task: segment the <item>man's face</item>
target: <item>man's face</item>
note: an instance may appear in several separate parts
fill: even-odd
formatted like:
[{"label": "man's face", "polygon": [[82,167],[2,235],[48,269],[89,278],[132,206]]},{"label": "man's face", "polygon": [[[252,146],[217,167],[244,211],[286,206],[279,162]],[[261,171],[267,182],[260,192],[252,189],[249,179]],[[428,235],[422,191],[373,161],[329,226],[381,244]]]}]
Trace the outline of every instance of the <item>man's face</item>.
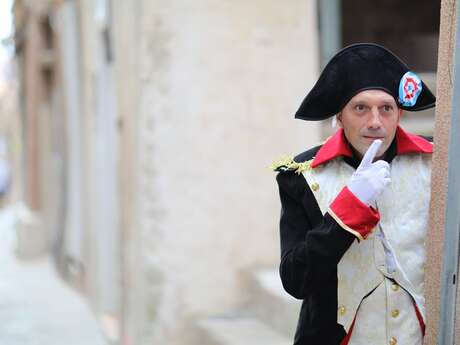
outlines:
[{"label": "man's face", "polygon": [[356,151],[359,156],[363,156],[372,142],[376,139],[381,139],[383,142],[376,156],[381,157],[386,151],[390,145],[394,137],[402,111],[397,105],[393,97],[384,91],[378,90],[365,90],[354,96],[345,106],[337,116],[338,124],[343,128],[346,138]]}]

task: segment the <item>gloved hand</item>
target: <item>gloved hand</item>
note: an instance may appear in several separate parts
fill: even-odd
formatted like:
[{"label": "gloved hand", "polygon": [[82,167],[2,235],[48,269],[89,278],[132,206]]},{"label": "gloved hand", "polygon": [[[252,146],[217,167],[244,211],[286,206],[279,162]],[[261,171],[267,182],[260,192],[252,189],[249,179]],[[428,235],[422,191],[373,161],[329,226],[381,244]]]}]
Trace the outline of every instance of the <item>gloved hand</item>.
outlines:
[{"label": "gloved hand", "polygon": [[386,161],[380,160],[373,163],[374,158],[382,144],[382,140],[376,139],[370,146],[366,152],[359,166],[351,178],[347,186],[352,193],[365,204],[369,206],[374,205],[378,197],[383,191],[386,186],[391,182],[390,175],[390,166]]}]

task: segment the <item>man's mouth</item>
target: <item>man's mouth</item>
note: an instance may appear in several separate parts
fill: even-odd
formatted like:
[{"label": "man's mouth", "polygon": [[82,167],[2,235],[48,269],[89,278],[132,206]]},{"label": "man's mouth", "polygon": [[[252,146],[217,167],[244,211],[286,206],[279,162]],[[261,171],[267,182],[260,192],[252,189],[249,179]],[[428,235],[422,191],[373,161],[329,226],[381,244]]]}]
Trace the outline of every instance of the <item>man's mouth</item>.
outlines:
[{"label": "man's mouth", "polygon": [[373,140],[381,139],[379,140],[384,140],[384,137],[374,136],[362,136],[366,139]]}]

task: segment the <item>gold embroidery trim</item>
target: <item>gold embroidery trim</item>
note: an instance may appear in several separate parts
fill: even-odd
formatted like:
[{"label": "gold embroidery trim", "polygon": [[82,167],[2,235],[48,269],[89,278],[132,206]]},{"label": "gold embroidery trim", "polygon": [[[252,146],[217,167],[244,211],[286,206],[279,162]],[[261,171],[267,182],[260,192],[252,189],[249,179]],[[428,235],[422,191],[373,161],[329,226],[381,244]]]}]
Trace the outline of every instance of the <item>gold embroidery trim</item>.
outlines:
[{"label": "gold embroidery trim", "polygon": [[295,171],[295,173],[300,174],[305,171],[311,170],[311,164],[312,160],[307,161],[303,162],[295,162],[293,156],[287,155],[276,161],[271,165],[271,169],[275,171]]}]

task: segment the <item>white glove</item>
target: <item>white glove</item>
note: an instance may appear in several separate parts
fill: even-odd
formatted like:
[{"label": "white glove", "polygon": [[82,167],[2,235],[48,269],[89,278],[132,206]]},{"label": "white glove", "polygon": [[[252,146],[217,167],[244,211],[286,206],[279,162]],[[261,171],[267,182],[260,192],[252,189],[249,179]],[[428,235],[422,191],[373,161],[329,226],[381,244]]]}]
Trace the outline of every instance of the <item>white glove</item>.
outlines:
[{"label": "white glove", "polygon": [[359,199],[368,206],[375,205],[376,200],[383,191],[386,186],[391,182],[390,175],[390,165],[385,161],[379,160],[374,163],[372,163],[383,141],[377,138],[370,146],[366,152],[359,166],[352,176],[347,186],[350,191]]}]

